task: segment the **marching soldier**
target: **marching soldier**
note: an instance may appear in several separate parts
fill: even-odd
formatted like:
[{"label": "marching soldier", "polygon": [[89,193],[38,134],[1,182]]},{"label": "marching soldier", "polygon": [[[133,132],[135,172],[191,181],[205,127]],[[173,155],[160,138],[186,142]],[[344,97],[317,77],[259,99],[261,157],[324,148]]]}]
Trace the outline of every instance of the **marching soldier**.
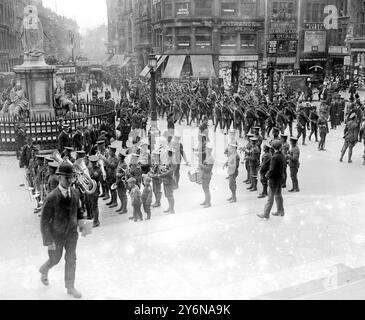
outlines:
[{"label": "marching soldier", "polygon": [[[288,136],[286,135],[281,135],[282,151],[285,157],[289,154],[290,148],[290,146],[288,142],[287,141]],[[283,183],[282,188],[286,188],[287,176],[287,164],[286,162],[284,166],[283,177]]]},{"label": "marching soldier", "polygon": [[300,157],[300,152],[299,148],[297,144],[298,139],[293,137],[290,138],[291,148],[288,155],[287,154],[287,158],[289,161],[290,172],[293,186],[291,190],[288,191],[290,192],[300,192],[297,175],[300,165],[299,159]]},{"label": "marching soldier", "polygon": [[127,208],[128,201],[127,194],[127,176],[128,166],[125,162],[126,154],[126,150],[122,149],[119,154],[118,156],[119,160],[118,166],[116,170],[117,189],[117,193],[121,203],[121,207],[115,212],[119,214],[121,214],[120,215],[128,213]]},{"label": "marching soldier", "polygon": [[302,145],[306,145],[305,141],[306,137],[306,133],[307,123],[310,122],[310,121],[305,112],[305,109],[303,105],[302,107],[300,107],[297,119],[297,130],[298,134],[297,137],[298,141],[299,139],[302,135]]},{"label": "marching soldier", "polygon": [[236,192],[237,188],[237,186],[236,179],[239,173],[238,169],[240,164],[240,158],[237,152],[238,145],[236,144],[230,144],[228,148],[228,160],[225,164],[223,168],[227,168],[228,170],[229,182],[229,187],[231,191],[232,195],[227,201],[231,203],[237,202]]},{"label": "marching soldier", "polygon": [[157,149],[152,152],[152,164],[151,169],[149,174],[152,179],[152,182],[153,192],[155,196],[155,203],[151,205],[154,208],[162,206],[161,205],[162,191],[162,181],[160,177],[158,177],[158,175],[160,171],[160,153]]},{"label": "marching soldier", "polygon": [[247,189],[251,191],[252,192],[257,191],[257,178],[258,170],[260,163],[260,155],[261,153],[259,148],[257,144],[258,144],[258,139],[255,137],[250,138],[250,139],[252,146],[252,148],[248,156],[249,168],[250,168],[251,184]]},{"label": "marching soldier", "polygon": [[318,126],[319,116],[316,110],[316,106],[314,105],[312,105],[309,118],[310,120],[311,128],[311,132],[309,136],[309,141],[311,141],[311,138],[314,133],[315,138],[315,142],[318,142]]},{"label": "marching soldier", "polygon": [[260,198],[265,198],[268,194],[268,179],[266,176],[269,170],[272,155],[271,154],[271,145],[269,144],[264,144],[263,149],[264,154],[263,154],[261,162],[260,171],[259,170],[262,185],[263,187],[263,192],[257,197]]},{"label": "marching soldier", "polygon": [[92,179],[96,182],[97,186],[96,191],[92,194],[87,196],[88,200],[88,206],[89,210],[88,211],[89,215],[88,217],[89,219],[93,219],[93,227],[95,228],[99,226],[100,226],[99,215],[99,207],[98,202],[100,191],[100,185],[102,178],[102,172],[98,165],[99,158],[96,156],[90,156],[89,160],[91,164],[89,168],[89,172],[91,179]]},{"label": "marching soldier", "polygon": [[119,162],[116,153],[117,148],[113,146],[109,146],[109,156],[104,163],[105,163],[106,176],[106,180],[108,193],[110,189],[111,199],[106,205],[110,208],[114,208],[118,206],[117,197],[117,190],[112,188],[113,184],[116,183],[116,171]]}]

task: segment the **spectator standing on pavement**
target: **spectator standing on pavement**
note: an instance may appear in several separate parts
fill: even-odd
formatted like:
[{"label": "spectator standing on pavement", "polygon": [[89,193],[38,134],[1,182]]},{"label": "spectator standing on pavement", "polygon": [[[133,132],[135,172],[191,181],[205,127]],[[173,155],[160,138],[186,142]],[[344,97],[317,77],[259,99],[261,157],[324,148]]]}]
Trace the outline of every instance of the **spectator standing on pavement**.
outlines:
[{"label": "spectator standing on pavement", "polygon": [[269,190],[268,201],[264,209],[264,213],[256,215],[260,218],[267,220],[270,218],[270,213],[275,199],[277,206],[277,212],[271,215],[278,216],[284,216],[285,212],[283,202],[282,192],[283,174],[286,160],[284,155],[281,150],[282,144],[280,141],[276,140],[272,142],[272,146],[274,150],[274,153],[272,157],[269,170],[266,176],[269,180]]}]

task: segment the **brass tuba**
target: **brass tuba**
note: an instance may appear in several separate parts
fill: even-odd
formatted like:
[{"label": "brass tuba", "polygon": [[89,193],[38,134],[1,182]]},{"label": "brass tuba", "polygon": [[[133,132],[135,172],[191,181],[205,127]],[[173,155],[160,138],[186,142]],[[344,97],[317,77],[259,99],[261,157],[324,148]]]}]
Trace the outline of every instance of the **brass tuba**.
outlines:
[{"label": "brass tuba", "polygon": [[76,175],[76,180],[78,181],[81,188],[81,192],[85,194],[94,194],[97,188],[97,184],[95,180],[91,179],[88,168],[87,167],[83,159],[80,159],[75,162],[74,167]]}]

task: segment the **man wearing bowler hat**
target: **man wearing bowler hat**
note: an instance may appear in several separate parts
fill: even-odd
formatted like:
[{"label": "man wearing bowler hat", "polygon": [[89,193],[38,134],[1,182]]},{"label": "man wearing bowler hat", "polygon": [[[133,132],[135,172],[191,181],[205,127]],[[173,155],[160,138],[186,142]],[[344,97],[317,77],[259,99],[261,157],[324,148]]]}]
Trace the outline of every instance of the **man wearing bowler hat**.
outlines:
[{"label": "man wearing bowler hat", "polygon": [[48,247],[49,260],[40,267],[39,271],[41,274],[41,281],[45,286],[49,286],[48,271],[60,262],[63,254],[65,248],[65,285],[67,292],[75,298],[81,298],[81,293],[75,289],[76,253],[76,249],[78,237],[78,221],[84,218],[84,213],[80,204],[80,196],[78,191],[71,187],[73,180],[73,167],[67,163],[62,163],[57,170],[57,174],[60,178],[59,186],[48,195],[44,202],[41,215],[41,230],[44,246]]}]

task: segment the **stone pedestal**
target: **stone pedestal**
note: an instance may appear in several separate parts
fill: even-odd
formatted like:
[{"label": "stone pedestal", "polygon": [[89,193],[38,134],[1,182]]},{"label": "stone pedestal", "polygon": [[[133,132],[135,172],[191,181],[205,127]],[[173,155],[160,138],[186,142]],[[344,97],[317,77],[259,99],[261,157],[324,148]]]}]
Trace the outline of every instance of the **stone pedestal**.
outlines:
[{"label": "stone pedestal", "polygon": [[17,81],[21,84],[27,99],[29,100],[30,104],[31,115],[55,115],[54,104],[55,77],[57,70],[56,66],[51,66],[46,64],[43,57],[37,58],[26,57],[23,65],[14,67],[13,69],[16,74]]}]

